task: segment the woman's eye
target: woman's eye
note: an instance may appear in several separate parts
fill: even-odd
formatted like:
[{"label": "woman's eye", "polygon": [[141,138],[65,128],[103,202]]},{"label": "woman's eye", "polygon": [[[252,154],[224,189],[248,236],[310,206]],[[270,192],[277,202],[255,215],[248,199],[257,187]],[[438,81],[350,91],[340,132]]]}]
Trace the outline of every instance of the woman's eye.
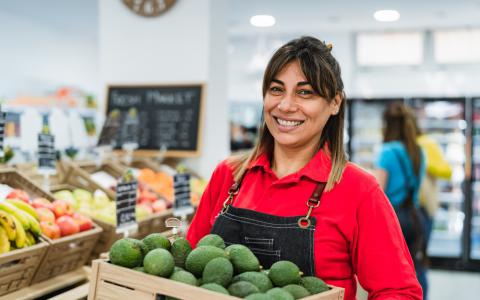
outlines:
[{"label": "woman's eye", "polygon": [[307,96],[315,94],[312,92],[314,91],[308,90],[300,90],[296,93],[303,96]]},{"label": "woman's eye", "polygon": [[270,87],[270,92],[274,94],[278,94],[282,92],[283,91],[280,87],[272,86],[274,87]]}]

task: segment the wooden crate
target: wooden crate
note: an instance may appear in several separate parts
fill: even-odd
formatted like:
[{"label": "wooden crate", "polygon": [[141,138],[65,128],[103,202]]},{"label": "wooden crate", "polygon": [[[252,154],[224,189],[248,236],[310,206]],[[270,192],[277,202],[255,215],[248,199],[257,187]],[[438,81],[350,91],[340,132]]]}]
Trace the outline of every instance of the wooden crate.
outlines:
[{"label": "wooden crate", "polygon": [[39,243],[30,247],[19,249],[6,253],[0,255],[0,296],[10,293],[28,286],[30,285],[35,274],[45,254],[49,244],[42,239],[40,239]]},{"label": "wooden crate", "polygon": [[[178,282],[113,265],[104,260],[97,260],[93,262],[88,300],[105,299],[117,300],[122,299],[149,300],[153,300],[157,299],[157,295],[163,295],[185,300],[234,300],[239,298],[218,293],[197,287]],[[323,293],[302,298],[302,300],[342,300],[344,296],[344,288],[332,287],[332,289]]]},{"label": "wooden crate", "polygon": [[34,198],[37,197],[45,198],[50,201],[54,201],[53,195],[49,192],[42,189],[37,185],[28,179],[24,175],[11,168],[8,168],[0,170],[0,183],[6,184],[12,187],[12,188],[21,189],[27,192],[29,196]]},{"label": "wooden crate", "polygon": [[55,276],[69,272],[82,267],[85,263],[89,262],[93,250],[103,230],[97,225],[95,223],[93,228],[76,234],[59,238],[54,240],[47,238],[46,239],[50,245],[40,265],[33,278],[32,283],[37,283],[51,278]]},{"label": "wooden crate", "polygon": [[[43,186],[45,178],[42,174],[39,174],[36,163],[21,163],[23,164],[18,164],[14,166],[17,171],[39,186]],[[59,184],[62,180],[62,176],[63,174],[60,162],[56,162],[56,174],[48,176],[48,181],[51,186],[52,185]]]}]

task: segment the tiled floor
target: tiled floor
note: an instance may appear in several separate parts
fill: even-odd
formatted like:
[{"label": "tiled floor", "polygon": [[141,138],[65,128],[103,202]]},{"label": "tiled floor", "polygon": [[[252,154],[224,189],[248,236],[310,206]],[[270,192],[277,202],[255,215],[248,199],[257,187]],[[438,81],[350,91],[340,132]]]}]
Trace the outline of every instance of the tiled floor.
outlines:
[{"label": "tiled floor", "polygon": [[[428,275],[429,283],[429,296],[427,300],[476,300],[480,299],[480,273],[444,271],[435,270],[431,270]],[[362,300],[367,299],[365,291],[360,290],[357,294],[358,300]]]}]

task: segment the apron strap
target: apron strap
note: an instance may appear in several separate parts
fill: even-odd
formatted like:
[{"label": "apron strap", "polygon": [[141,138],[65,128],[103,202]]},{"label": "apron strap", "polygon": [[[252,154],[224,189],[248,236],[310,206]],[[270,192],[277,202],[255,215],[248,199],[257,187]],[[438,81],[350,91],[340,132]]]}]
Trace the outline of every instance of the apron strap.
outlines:
[{"label": "apron strap", "polygon": [[322,182],[318,183],[314,191],[310,197],[307,201],[306,206],[307,204],[308,210],[307,215],[304,217],[299,218],[298,223],[299,227],[305,229],[309,227],[311,223],[310,218],[312,212],[314,208],[317,208],[320,204],[320,200],[324,190],[326,183]]}]

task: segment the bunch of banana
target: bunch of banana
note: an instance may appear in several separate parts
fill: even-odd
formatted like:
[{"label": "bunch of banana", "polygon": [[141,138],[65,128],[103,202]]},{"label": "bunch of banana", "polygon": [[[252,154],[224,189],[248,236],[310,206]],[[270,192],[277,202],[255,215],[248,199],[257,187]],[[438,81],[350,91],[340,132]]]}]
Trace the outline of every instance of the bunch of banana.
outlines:
[{"label": "bunch of banana", "polygon": [[40,226],[38,220],[38,216],[34,208],[28,204],[18,199],[9,199],[5,200],[0,200],[0,253],[4,253],[13,249],[17,249],[27,247],[36,244],[37,238],[41,233]]}]

